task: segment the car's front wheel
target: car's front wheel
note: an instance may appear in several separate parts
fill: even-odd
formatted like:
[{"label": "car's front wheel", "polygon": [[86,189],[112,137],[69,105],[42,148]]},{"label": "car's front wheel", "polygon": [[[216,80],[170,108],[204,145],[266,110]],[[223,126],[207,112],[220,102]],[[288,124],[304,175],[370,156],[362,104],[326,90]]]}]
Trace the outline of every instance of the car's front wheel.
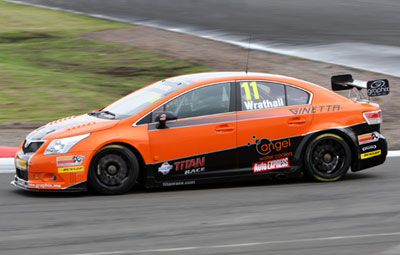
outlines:
[{"label": "car's front wheel", "polygon": [[88,179],[90,187],[100,194],[110,195],[119,194],[126,192],[133,187],[137,179],[139,171],[139,165],[136,156],[126,147],[119,145],[108,145],[99,150],[94,156],[89,169]]},{"label": "car's front wheel", "polygon": [[347,172],[351,163],[351,152],[349,146],[343,138],[335,134],[326,133],[318,136],[311,141],[307,148],[305,153],[304,172],[305,176],[313,180],[322,181],[336,181],[343,177]]}]

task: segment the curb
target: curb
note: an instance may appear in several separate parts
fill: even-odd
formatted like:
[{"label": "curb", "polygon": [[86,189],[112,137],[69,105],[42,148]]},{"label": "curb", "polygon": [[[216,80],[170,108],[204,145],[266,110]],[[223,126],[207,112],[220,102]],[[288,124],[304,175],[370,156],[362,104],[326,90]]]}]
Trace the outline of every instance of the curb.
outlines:
[{"label": "curb", "polygon": [[[14,158],[8,157],[6,158],[0,158],[0,174],[3,173],[15,173]],[[400,157],[400,150],[398,151],[389,151],[387,157]]]},{"label": "curb", "polygon": [[17,152],[18,148],[19,147],[12,147],[4,146],[0,146],[0,158],[13,158]]}]

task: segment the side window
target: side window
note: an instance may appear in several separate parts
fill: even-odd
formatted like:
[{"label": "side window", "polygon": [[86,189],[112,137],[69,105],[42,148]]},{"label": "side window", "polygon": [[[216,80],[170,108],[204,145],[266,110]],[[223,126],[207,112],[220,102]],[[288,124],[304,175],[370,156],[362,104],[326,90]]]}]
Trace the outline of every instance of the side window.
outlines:
[{"label": "side window", "polygon": [[308,104],[310,95],[306,92],[300,89],[294,87],[288,86],[286,87],[287,99],[287,105],[290,106],[299,105],[303,105]]},{"label": "side window", "polygon": [[240,87],[242,110],[249,110],[266,109],[273,108],[282,107],[286,105],[285,98],[285,90],[284,85],[274,83],[255,81],[244,81],[240,83]]},{"label": "side window", "polygon": [[155,117],[159,112],[168,111],[175,113],[178,117],[178,119],[185,118],[207,115],[223,113],[229,112],[230,104],[230,83],[222,83],[220,84],[210,85],[193,90],[182,95],[169,102],[155,110],[153,114],[153,123]]}]

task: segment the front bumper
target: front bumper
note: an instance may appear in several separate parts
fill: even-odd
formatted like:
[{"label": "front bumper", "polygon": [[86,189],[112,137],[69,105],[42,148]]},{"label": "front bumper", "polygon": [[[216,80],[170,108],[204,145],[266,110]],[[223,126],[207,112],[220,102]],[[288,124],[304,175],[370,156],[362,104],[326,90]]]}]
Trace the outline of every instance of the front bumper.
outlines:
[{"label": "front bumper", "polygon": [[44,155],[41,153],[25,153],[21,150],[17,152],[15,160],[16,175],[10,184],[22,189],[32,191],[48,191],[52,192],[56,191],[71,192],[87,191],[87,173],[89,165],[90,152],[71,153],[52,155]]},{"label": "front bumper", "polygon": [[87,186],[86,181],[80,182],[82,183],[77,183],[67,187],[61,188],[61,186],[57,184],[43,183],[28,183],[30,182],[22,179],[15,175],[15,179],[10,183],[13,185],[24,190],[30,191],[43,192],[80,192],[87,191]]}]

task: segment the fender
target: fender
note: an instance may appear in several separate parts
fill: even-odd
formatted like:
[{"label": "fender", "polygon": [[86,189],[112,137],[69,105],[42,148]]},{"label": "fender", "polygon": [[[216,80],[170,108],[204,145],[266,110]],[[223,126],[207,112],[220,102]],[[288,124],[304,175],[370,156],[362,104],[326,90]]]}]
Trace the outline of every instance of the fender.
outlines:
[{"label": "fender", "polygon": [[345,127],[346,128],[336,126],[336,128],[325,129],[309,133],[304,135],[304,137],[296,149],[293,159],[293,164],[297,171],[298,170],[303,167],[304,154],[309,143],[316,137],[322,134],[326,133],[330,133],[338,135],[342,137],[347,143],[349,145],[352,152],[352,170],[357,164],[357,157],[358,153],[357,144],[357,137],[353,130],[353,126]]}]

